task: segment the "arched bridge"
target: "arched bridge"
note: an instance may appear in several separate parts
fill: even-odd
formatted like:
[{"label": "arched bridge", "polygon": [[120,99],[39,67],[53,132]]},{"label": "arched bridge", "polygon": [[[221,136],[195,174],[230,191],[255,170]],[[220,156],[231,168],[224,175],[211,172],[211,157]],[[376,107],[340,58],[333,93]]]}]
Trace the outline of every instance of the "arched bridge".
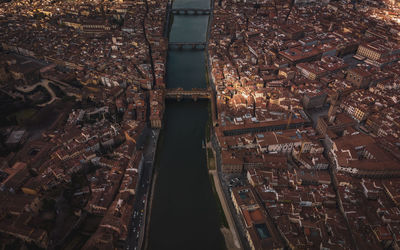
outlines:
[{"label": "arched bridge", "polygon": [[204,50],[206,47],[206,42],[169,42],[168,44],[168,48],[171,50],[184,50],[182,49],[188,50],[186,49],[193,50]]},{"label": "arched bridge", "polygon": [[185,8],[174,8],[170,10],[172,14],[177,15],[209,15],[211,10],[209,9],[203,9]]},{"label": "arched bridge", "polygon": [[180,100],[185,98],[192,99],[195,101],[199,99],[211,99],[212,97],[211,90],[209,89],[194,89],[190,90],[176,89],[167,89],[166,91],[165,98],[169,99],[173,99]]}]

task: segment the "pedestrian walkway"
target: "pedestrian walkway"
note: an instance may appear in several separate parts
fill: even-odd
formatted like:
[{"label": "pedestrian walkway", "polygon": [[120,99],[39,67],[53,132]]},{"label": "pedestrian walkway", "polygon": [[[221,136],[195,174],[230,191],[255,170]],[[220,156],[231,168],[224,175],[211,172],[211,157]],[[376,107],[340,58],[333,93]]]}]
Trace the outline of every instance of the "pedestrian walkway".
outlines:
[{"label": "pedestrian walkway", "polygon": [[228,246],[233,244],[227,244],[228,249],[242,249],[240,245],[240,243],[238,239],[238,233],[236,228],[226,200],[222,190],[221,184],[218,177],[216,170],[209,170],[209,173],[212,174],[216,190],[226,218],[228,223],[231,234],[233,238],[234,244],[235,245],[230,247]]}]

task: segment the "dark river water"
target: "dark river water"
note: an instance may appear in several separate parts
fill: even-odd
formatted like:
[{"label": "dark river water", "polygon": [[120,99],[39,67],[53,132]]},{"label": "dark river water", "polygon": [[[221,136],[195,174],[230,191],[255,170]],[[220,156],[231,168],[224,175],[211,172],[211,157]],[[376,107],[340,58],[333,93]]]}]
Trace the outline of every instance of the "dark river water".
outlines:
[{"label": "dark river water", "polygon": [[[223,237],[219,229],[220,222],[215,199],[212,190],[206,165],[205,149],[202,148],[202,142],[205,137],[205,129],[208,118],[208,103],[204,101],[195,101],[186,100],[181,102],[167,101],[166,106],[164,127],[161,136],[158,154],[157,176],[151,214],[149,242],[149,249],[153,250],[162,249],[183,249],[187,250],[198,249],[204,250],[223,249],[224,243]],[[205,69],[205,51],[169,51],[167,67],[167,88],[176,88],[181,87],[185,89],[198,88],[206,88]],[[170,41],[177,42],[205,42],[208,16],[175,16],[170,34]],[[177,8],[209,8],[209,2],[197,0],[176,0],[173,6]]]}]

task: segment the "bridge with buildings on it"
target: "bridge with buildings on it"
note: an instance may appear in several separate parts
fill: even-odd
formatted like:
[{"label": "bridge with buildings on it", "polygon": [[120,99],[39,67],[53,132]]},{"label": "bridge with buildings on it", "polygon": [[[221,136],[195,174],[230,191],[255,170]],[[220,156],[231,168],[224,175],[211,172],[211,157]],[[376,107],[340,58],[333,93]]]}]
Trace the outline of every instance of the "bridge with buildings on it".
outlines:
[{"label": "bridge with buildings on it", "polygon": [[204,9],[186,8],[173,8],[169,11],[173,14],[176,15],[209,15],[211,11],[210,9]]},{"label": "bridge with buildings on it", "polygon": [[206,47],[206,42],[169,42],[168,45],[168,49],[173,50],[204,50]]},{"label": "bridge with buildings on it", "polygon": [[180,89],[167,89],[165,94],[165,98],[168,99],[175,99],[179,101],[179,100],[186,99],[194,99],[192,100],[196,101],[199,99],[212,99],[212,94],[210,89],[199,89],[185,90],[178,88]]},{"label": "bridge with buildings on it", "polygon": [[183,99],[191,99],[195,101],[199,99],[206,99],[211,101],[211,108],[212,120],[215,127],[216,121],[216,103],[214,91],[209,88],[205,89],[201,89],[183,90],[182,88],[178,88],[176,89],[166,89],[165,94],[165,99],[174,99],[178,101],[182,100]]}]

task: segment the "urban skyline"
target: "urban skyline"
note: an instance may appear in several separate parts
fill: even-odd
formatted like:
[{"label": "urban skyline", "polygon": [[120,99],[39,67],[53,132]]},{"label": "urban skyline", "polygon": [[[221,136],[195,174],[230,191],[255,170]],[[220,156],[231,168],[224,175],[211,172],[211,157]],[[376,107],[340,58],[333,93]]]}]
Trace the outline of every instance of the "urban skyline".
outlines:
[{"label": "urban skyline", "polygon": [[399,249],[400,238],[400,2],[396,0],[323,0],[278,1],[274,0],[142,0],[136,1],[76,0],[72,1],[44,0],[0,0],[0,159],[0,249],[324,249]]}]

